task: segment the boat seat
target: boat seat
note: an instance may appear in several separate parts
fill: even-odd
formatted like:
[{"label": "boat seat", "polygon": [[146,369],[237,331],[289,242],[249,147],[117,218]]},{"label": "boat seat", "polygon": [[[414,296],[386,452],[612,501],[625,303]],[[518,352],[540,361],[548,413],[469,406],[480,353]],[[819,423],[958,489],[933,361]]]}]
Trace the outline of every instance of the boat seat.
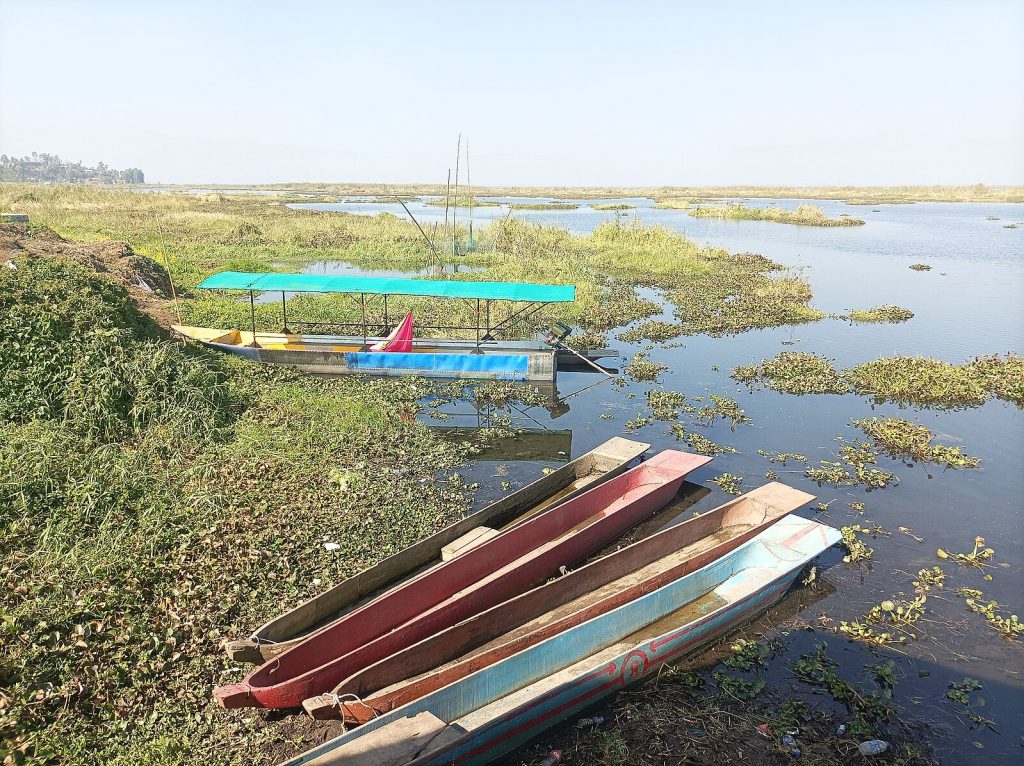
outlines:
[{"label": "boat seat", "polygon": [[461,727],[452,727],[427,710],[412,717],[404,717],[383,726],[336,749],[326,753],[308,762],[309,766],[404,766],[422,752],[442,747],[461,737],[464,731]]}]

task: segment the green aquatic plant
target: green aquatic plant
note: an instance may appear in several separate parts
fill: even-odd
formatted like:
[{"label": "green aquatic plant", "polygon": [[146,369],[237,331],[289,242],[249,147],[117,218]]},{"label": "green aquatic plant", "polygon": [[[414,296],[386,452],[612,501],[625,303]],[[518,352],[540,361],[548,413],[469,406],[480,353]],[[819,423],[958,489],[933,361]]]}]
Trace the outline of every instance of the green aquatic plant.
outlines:
[{"label": "green aquatic plant", "polygon": [[933,269],[930,265],[922,263],[913,263],[909,268],[916,271],[927,271]]},{"label": "green aquatic plant", "polygon": [[937,556],[941,559],[950,559],[960,564],[977,568],[983,568],[988,560],[994,557],[995,551],[990,547],[986,547],[984,537],[980,536],[976,536],[973,549],[970,553],[948,552],[942,548],[937,549]]},{"label": "green aquatic plant", "polygon": [[618,211],[635,209],[636,205],[632,203],[597,203],[592,205],[592,209],[599,211]]},{"label": "green aquatic plant", "polygon": [[929,591],[933,588],[939,589],[943,588],[945,581],[945,572],[939,567],[935,566],[930,569],[926,568],[919,570],[917,574],[917,579],[912,583],[918,592],[925,592]]},{"label": "green aquatic plant", "polygon": [[1010,353],[1003,357],[993,355],[976,358],[967,365],[970,370],[977,375],[985,389],[997,397],[1014,403],[1019,407],[1024,407],[1024,355]]},{"label": "green aquatic plant", "polygon": [[841,543],[847,552],[843,560],[848,563],[871,559],[873,556],[874,550],[868,546],[863,540],[858,537],[858,533],[862,533],[868,531],[857,524],[840,527]]},{"label": "green aquatic plant", "polygon": [[729,420],[733,429],[740,424],[750,424],[750,419],[740,407],[737,401],[730,398],[712,394],[710,398],[712,403],[704,406],[697,410],[696,415],[697,421],[708,425],[717,418]]},{"label": "green aquatic plant", "polygon": [[914,313],[908,309],[891,305],[883,305],[871,309],[855,310],[839,317],[856,323],[901,323],[913,318]]},{"label": "green aquatic plant", "polygon": [[980,460],[966,455],[958,448],[932,444],[933,435],[926,427],[898,418],[873,418],[854,420],[852,424],[872,439],[873,444],[892,456],[909,458],[918,461],[941,464],[951,469],[974,468],[980,464]]},{"label": "green aquatic plant", "polygon": [[864,225],[865,221],[847,216],[829,219],[819,207],[807,204],[800,204],[795,211],[787,210],[773,206],[761,208],[752,208],[742,204],[728,203],[720,206],[700,206],[689,211],[689,215],[699,218],[711,218],[766,221],[807,226],[820,226],[827,227]]},{"label": "green aquatic plant", "polygon": [[716,484],[724,491],[730,494],[737,495],[741,493],[740,487],[743,481],[742,477],[726,472],[708,481]]},{"label": "green aquatic plant", "polygon": [[658,320],[650,320],[641,322],[637,325],[619,333],[619,339],[629,342],[638,342],[646,340],[660,342],[670,340],[686,333],[686,327],[680,323],[671,323]]},{"label": "green aquatic plant", "polygon": [[626,422],[625,427],[630,430],[637,430],[651,424],[651,418],[647,417],[642,414],[638,413],[636,417]]},{"label": "green aquatic plant", "polygon": [[[826,689],[834,700],[845,705],[854,717],[858,729],[869,734],[872,730],[871,724],[888,719],[894,712],[889,704],[892,694],[888,687],[882,695],[878,691],[864,692],[840,675],[837,669],[838,663],[827,655],[827,643],[818,643],[812,653],[804,655],[793,664],[793,673],[803,682]],[[884,674],[882,679],[886,686],[890,686],[888,674]]]},{"label": "green aquatic plant", "polygon": [[765,666],[765,659],[770,653],[770,648],[766,643],[749,641],[740,639],[729,647],[734,653],[723,661],[724,665],[734,670],[753,671]]},{"label": "green aquatic plant", "polygon": [[666,198],[664,199],[659,199],[654,206],[655,209],[663,209],[684,210],[690,208],[692,203],[689,199]]},{"label": "green aquatic plant", "polygon": [[672,421],[677,419],[681,410],[685,412],[693,412],[695,408],[686,404],[686,397],[683,393],[661,389],[651,389],[646,395],[648,406],[652,411],[652,416],[659,420]]},{"label": "green aquatic plant", "polygon": [[500,206],[502,203],[493,200],[489,200],[474,196],[473,197],[461,195],[457,197],[453,196],[449,197],[442,195],[428,200],[423,204],[433,207],[469,207],[471,204],[475,207],[493,207]]},{"label": "green aquatic plant", "polygon": [[740,366],[733,369],[731,377],[746,384],[753,389],[763,386],[783,393],[800,394],[841,394],[849,392],[849,387],[840,377],[828,358],[804,352],[783,351],[774,358],[754,365]]},{"label": "green aquatic plant", "polygon": [[643,352],[637,352],[630,360],[623,370],[626,376],[632,381],[637,382],[656,381],[661,374],[668,369],[667,365],[649,360]]},{"label": "green aquatic plant", "polygon": [[730,446],[717,444],[699,432],[688,431],[682,423],[673,423],[668,431],[677,438],[683,441],[695,452],[707,455],[716,455],[738,452],[735,448]]},{"label": "green aquatic plant", "polygon": [[530,203],[515,202],[508,205],[513,210],[528,210],[533,211],[556,210],[572,210],[577,209],[581,206],[575,203],[563,202],[552,202]]},{"label": "green aquatic plant", "polygon": [[1024,623],[1020,622],[1016,613],[1006,617],[999,614],[999,604],[994,600],[990,600],[986,603],[977,598],[967,597],[965,601],[966,608],[971,611],[981,613],[985,618],[989,625],[999,632],[1004,638],[1016,640],[1024,633]]},{"label": "green aquatic plant", "polygon": [[924,407],[966,407],[977,406],[985,401],[989,394],[979,375],[968,366],[959,366],[935,359],[918,357],[892,357],[870,361],[844,371],[843,378],[848,381],[856,393],[873,396],[877,400]]},{"label": "green aquatic plant", "polygon": [[789,460],[797,462],[807,463],[807,457],[799,453],[773,452],[759,449],[758,454],[763,457],[767,458],[772,463],[779,463],[785,466]]},{"label": "green aquatic plant", "polygon": [[741,702],[748,702],[754,699],[763,689],[766,683],[763,678],[757,678],[753,680],[749,680],[721,672],[713,672],[712,676],[721,691],[722,695]]}]

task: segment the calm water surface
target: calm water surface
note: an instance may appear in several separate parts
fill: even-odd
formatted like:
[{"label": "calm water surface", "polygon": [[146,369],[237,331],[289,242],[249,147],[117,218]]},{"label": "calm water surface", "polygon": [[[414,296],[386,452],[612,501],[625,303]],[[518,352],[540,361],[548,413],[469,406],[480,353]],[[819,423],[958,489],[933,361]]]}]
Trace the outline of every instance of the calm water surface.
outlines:
[{"label": "calm water surface", "polygon": [[[769,681],[786,690],[794,681],[786,666],[823,640],[851,678],[871,687],[866,665],[891,656],[899,667],[894,699],[903,719],[923,718],[936,726],[935,742],[942,761],[953,763],[1017,763],[1024,752],[1024,655],[1020,644],[1001,641],[980,615],[967,612],[955,590],[961,586],[977,588],[1012,612],[1024,614],[1024,526],[1021,499],[1024,495],[1024,411],[996,399],[979,408],[953,412],[875,405],[861,396],[794,396],[765,391],[751,392],[728,377],[732,367],[769,358],[786,349],[825,354],[844,367],[886,355],[927,355],[960,364],[977,355],[1024,351],[1024,228],[1006,229],[1003,224],[1024,221],[1024,204],[933,204],[854,206],[835,201],[814,201],[831,216],[848,213],[867,222],[858,228],[811,228],[764,222],[693,219],[684,211],[654,209],[652,200],[630,199],[638,207],[625,216],[683,232],[696,241],[764,255],[804,273],[814,287],[814,305],[830,313],[891,303],[912,309],[916,317],[901,325],[852,325],[832,318],[808,325],[753,331],[729,338],[683,337],[674,344],[629,344],[610,335],[625,359],[642,349],[669,367],[659,384],[692,397],[717,393],[737,398],[753,423],[732,430],[724,423],[702,431],[714,441],[738,448],[689,477],[712,490],[678,515],[682,518],[717,506],[730,498],[707,480],[725,471],[744,477],[743,490],[761,485],[767,470],[776,469],[781,480],[818,495],[828,510],[799,512],[834,525],[878,523],[893,534],[866,541],[876,550],[871,563],[843,564],[839,551],[822,557],[824,587],[812,596],[795,594],[747,632],[776,634],[794,617],[816,626],[816,632],[789,632],[785,650],[768,671]],[[857,438],[850,419],[892,415],[922,422],[944,442],[982,459],[979,470],[951,471],[881,458],[879,466],[899,475],[900,485],[876,492],[818,487],[804,478],[799,466],[774,466],[756,453],[759,449],[802,453],[812,460],[833,459],[837,437]],[[571,432],[571,456],[579,455],[617,434],[652,443],[653,450],[682,447],[662,421],[631,432],[625,422],[645,410],[644,394],[657,384],[600,385],[571,398],[560,409],[536,407],[512,413],[518,426]],[[912,595],[915,572],[940,563],[946,571],[946,588],[929,594],[929,610],[915,640],[900,649],[873,652],[817,625],[819,614],[837,621],[855,619],[883,599]],[[502,495],[502,481],[521,487],[567,456],[554,452],[544,460],[502,460],[500,454],[474,464],[464,473],[479,484],[478,506]],[[996,721],[998,732],[974,728],[944,696],[949,683],[967,676],[983,681],[978,712]],[[515,211],[516,217],[586,233],[617,214],[595,210],[585,201],[572,211]],[[996,551],[990,582],[980,572],[936,559],[937,547],[968,552],[980,533]],[[351,204],[300,204],[303,208],[403,215],[399,205]],[[595,375],[562,373],[557,382],[562,397],[598,381]],[[482,420],[470,405],[448,405],[449,425],[474,426]],[[421,223],[444,219],[444,209],[410,203]],[[506,206],[474,209],[477,222],[505,218]],[[747,204],[795,207],[799,200],[752,200]],[[853,500],[866,504],[863,517],[848,507]],[[932,265],[927,273],[908,269],[916,261]],[[821,702],[804,687],[809,703]],[[910,529],[923,543],[897,530]],[[672,307],[665,302],[665,319],[671,319]],[[550,443],[566,445],[564,435]]]}]

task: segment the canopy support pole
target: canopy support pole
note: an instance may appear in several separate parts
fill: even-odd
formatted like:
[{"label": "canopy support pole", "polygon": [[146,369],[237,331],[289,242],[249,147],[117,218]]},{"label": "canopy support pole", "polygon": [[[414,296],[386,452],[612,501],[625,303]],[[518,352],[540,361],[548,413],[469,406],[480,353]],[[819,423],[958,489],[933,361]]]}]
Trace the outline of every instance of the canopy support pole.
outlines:
[{"label": "canopy support pole", "polygon": [[288,324],[286,301],[286,291],[281,291],[282,301],[282,307],[283,325],[282,334],[291,334]]},{"label": "canopy support pole", "polygon": [[474,353],[478,354],[482,353],[480,346],[481,341],[480,314],[480,300],[478,297],[476,300],[476,347]]},{"label": "canopy support pole", "polygon": [[256,339],[256,323],[254,303],[254,291],[249,289],[252,333],[252,342],[249,347],[258,349],[260,347]]},{"label": "canopy support pole", "polygon": [[388,295],[384,293],[383,297],[384,309],[384,314],[385,336],[391,331],[388,329],[390,324],[389,322],[388,303]]},{"label": "canopy support pole", "polygon": [[366,318],[365,297],[365,293],[360,293],[360,301],[362,324],[363,346],[364,350],[367,346],[367,329]]}]

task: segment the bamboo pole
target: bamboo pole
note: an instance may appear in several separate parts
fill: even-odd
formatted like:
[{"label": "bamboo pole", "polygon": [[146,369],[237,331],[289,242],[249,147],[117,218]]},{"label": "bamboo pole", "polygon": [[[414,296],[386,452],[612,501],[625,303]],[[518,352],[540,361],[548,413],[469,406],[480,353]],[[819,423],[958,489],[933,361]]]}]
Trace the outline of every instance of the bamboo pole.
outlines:
[{"label": "bamboo pole", "polygon": [[452,232],[453,256],[457,256],[457,219],[458,197],[459,167],[459,163],[461,152],[461,130],[458,135],[456,161],[453,205]]}]

